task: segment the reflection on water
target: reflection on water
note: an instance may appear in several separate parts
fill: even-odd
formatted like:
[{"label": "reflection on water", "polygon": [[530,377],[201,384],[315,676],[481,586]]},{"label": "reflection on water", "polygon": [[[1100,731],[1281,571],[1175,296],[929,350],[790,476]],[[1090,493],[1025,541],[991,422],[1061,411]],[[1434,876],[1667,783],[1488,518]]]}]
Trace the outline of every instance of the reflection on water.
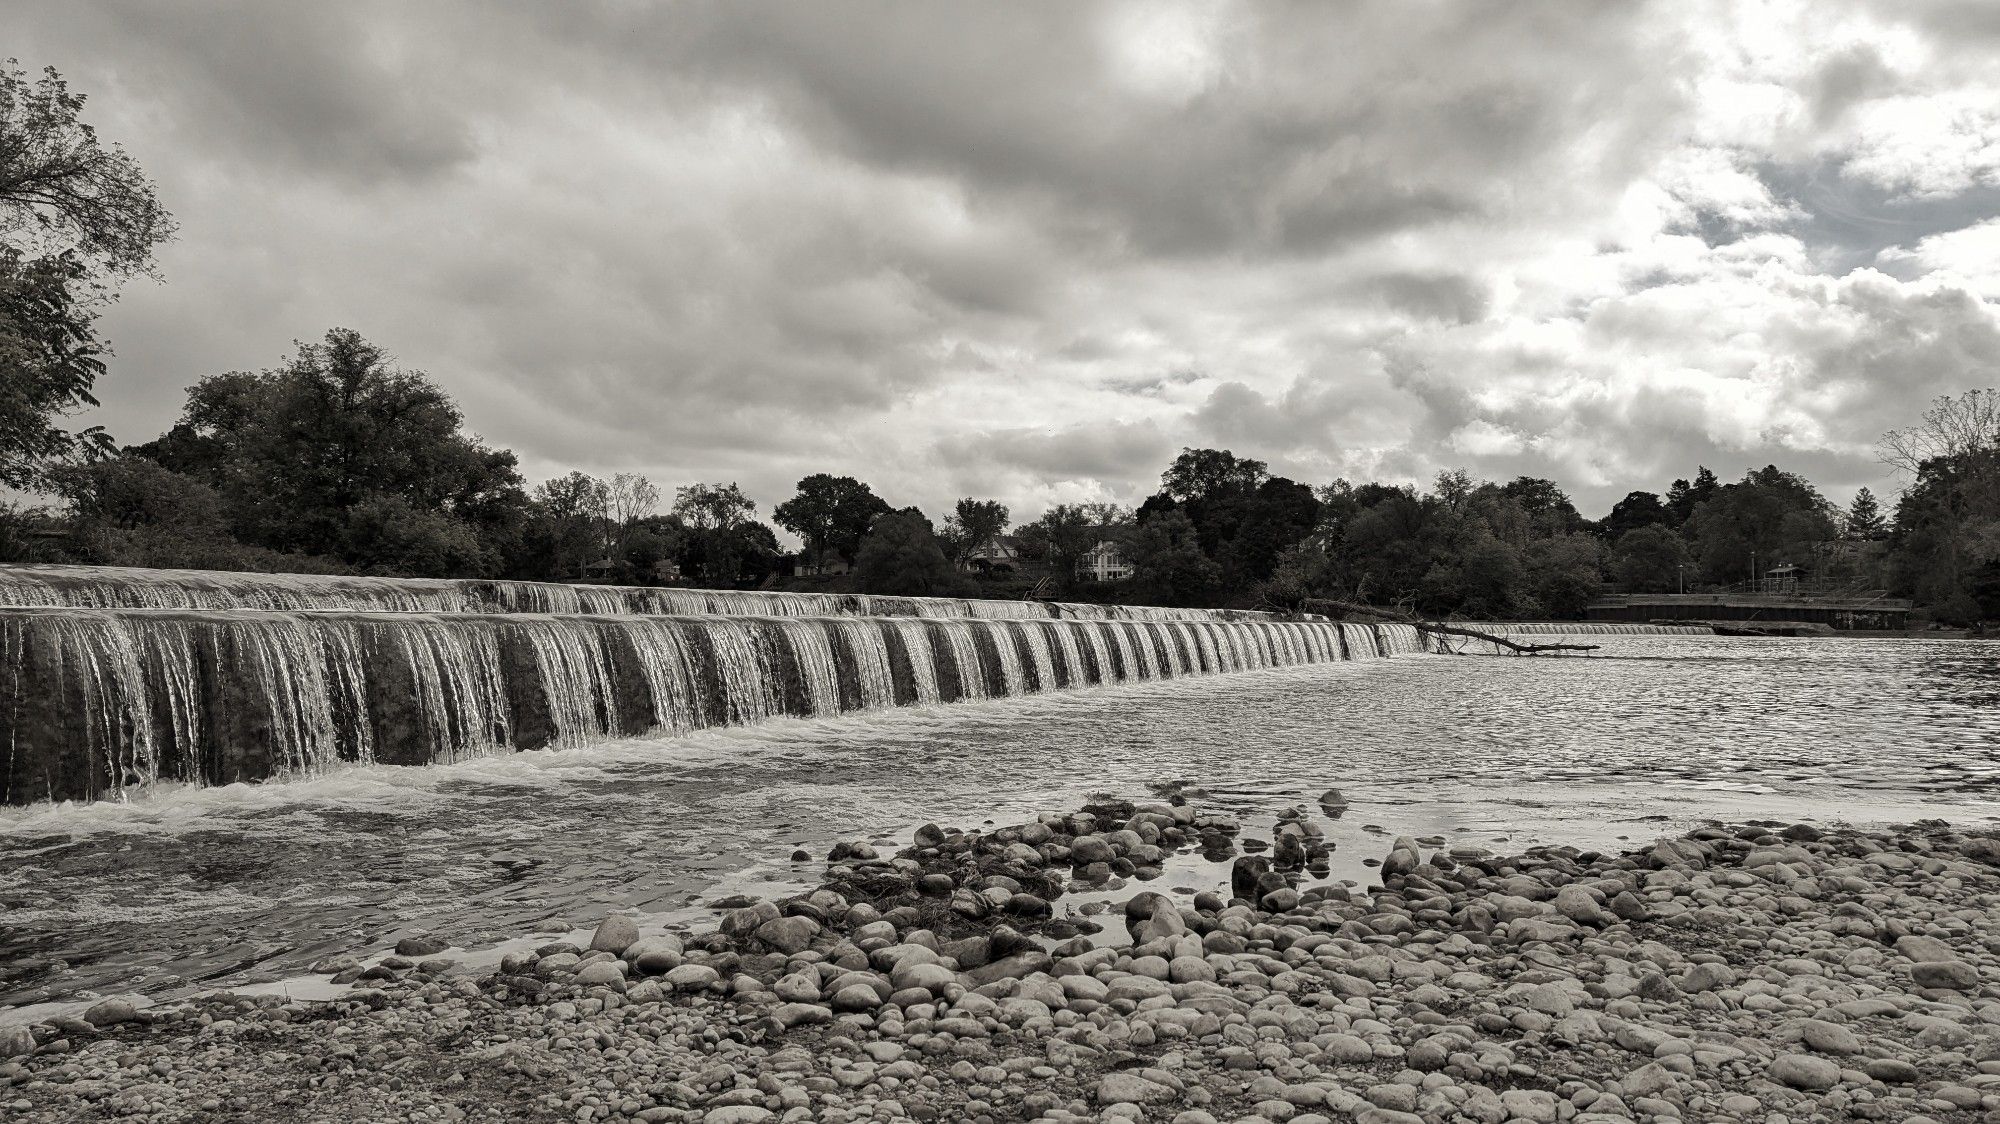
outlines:
[{"label": "reflection on water", "polygon": [[1321,822],[1336,845],[1336,877],[1362,878],[1392,832],[1495,845],[1567,842],[1599,847],[1660,834],[1701,818],[1986,819],[2000,814],[2000,644],[1957,641],[1593,637],[1605,650],[1592,658],[1407,657],[771,725],[422,769],[373,768],[289,784],[167,792],[136,805],[0,811],[0,1004],[285,977],[324,955],[368,950],[411,930],[431,930],[467,946],[590,920],[611,906],[683,912],[724,884],[792,884],[817,872],[785,858],[799,845],[819,855],[836,838],[899,835],[923,820],[968,824],[1067,808],[1092,791],[1143,796],[1152,784],[1186,780],[1255,821],[1339,786],[1353,803],[1345,818]]}]

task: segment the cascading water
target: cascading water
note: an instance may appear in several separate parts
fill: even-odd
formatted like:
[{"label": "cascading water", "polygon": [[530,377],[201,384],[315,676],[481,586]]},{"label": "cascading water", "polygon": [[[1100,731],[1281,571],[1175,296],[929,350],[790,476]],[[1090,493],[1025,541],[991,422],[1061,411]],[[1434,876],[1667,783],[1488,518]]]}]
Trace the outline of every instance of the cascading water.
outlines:
[{"label": "cascading water", "polygon": [[1578,622],[1470,623],[1463,627],[1502,636],[1523,635],[1714,635],[1714,628],[1708,625],[1690,625],[1595,621]]},{"label": "cascading water", "polygon": [[421,735],[420,755],[424,762],[442,762],[512,743],[513,718],[501,669],[498,641],[492,632],[451,630],[440,620],[412,617],[406,626],[386,631],[381,638],[391,649],[386,661],[376,666],[406,670],[420,720],[415,726]]},{"label": "cascading water", "polygon": [[78,566],[0,565],[0,607],[302,610],[599,615],[904,616],[932,619],[1058,619],[1151,622],[1182,619],[1245,620],[1265,618],[1265,614],[1239,611],[971,599],[584,585],[476,579],[413,579]]},{"label": "cascading water", "polygon": [[[0,610],[0,648],[9,669],[0,689],[0,800],[10,803],[112,796],[163,780],[217,783],[323,770],[356,760],[415,765],[497,752],[795,715],[809,717],[916,702],[953,701],[1422,650],[1421,638],[1407,626],[1224,620],[1024,620],[1004,617],[523,615],[304,611],[182,611],[53,608]],[[1354,630],[1366,627],[1370,643],[1355,643]]]},{"label": "cascading water", "polygon": [[775,677],[767,673],[768,651],[761,642],[762,638],[752,622],[735,619],[718,619],[697,630],[714,654],[714,661],[708,671],[725,703],[721,723],[740,724],[758,721],[782,712]]},{"label": "cascading water", "polygon": [[842,649],[856,685],[856,709],[876,709],[894,706],[896,702],[895,677],[879,625],[869,622],[849,619],[834,623],[843,641]]},{"label": "cascading water", "polygon": [[[951,659],[956,676],[958,699],[980,699],[988,696],[988,682],[984,664],[971,630],[972,620],[950,620],[936,622],[933,626],[944,638],[950,649]],[[1003,694],[1009,688],[1002,687]]]}]

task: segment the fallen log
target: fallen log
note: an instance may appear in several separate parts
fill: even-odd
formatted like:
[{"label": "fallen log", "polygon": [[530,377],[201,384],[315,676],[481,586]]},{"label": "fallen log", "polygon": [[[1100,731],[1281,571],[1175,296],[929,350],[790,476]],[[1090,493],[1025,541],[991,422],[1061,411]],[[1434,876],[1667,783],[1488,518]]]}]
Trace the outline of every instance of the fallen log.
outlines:
[{"label": "fallen log", "polygon": [[1424,633],[1462,636],[1488,642],[1519,655],[1599,650],[1600,645],[1523,643],[1501,636],[1435,621],[1424,621],[1405,613],[1361,604],[1322,598],[1308,598],[1299,603],[1299,611],[1315,611],[1315,606],[1343,615],[1371,616],[1413,627]]}]

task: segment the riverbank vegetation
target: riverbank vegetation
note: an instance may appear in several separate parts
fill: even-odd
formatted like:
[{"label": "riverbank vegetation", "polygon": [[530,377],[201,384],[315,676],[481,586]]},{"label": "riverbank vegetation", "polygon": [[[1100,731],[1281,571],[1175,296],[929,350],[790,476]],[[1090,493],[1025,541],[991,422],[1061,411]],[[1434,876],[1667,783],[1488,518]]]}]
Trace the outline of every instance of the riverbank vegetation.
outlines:
[{"label": "riverbank vegetation", "polygon": [[[787,588],[960,596],[1060,595],[1066,598],[1209,607],[1293,607],[1312,597],[1394,606],[1429,617],[1572,617],[1603,591],[1668,592],[1740,587],[1753,576],[1796,567],[1818,585],[1913,593],[1951,621],[2000,616],[2000,536],[1995,535],[2000,455],[1990,446],[1924,459],[1890,519],[1866,491],[1843,513],[1802,476],[1768,465],[1725,483],[1705,467],[1658,493],[1634,490],[1597,521],[1582,516],[1557,482],[1525,476],[1499,483],[1448,470],[1426,487],[1378,482],[1305,484],[1227,450],[1187,449],[1162,473],[1160,489],[1135,509],[1108,504],[1059,505],[1013,527],[1005,505],[968,496],[938,522],[914,507],[897,508],[858,478],[813,474],[769,518],[802,542],[787,552],[755,500],[732,482],[686,484],[668,494],[643,476],[571,474],[528,488],[511,453],[468,435],[452,402],[427,376],[399,368],[354,332],[334,330],[275,371],[214,375],[193,387],[181,420],[158,440],[49,464],[36,477],[58,503],[8,518],[0,549],[11,560],[202,568]],[[1107,551],[1121,568],[1108,575],[1091,567]]]},{"label": "riverbank vegetation", "polygon": [[[733,482],[693,483],[667,493],[637,473],[602,479],[575,472],[528,488],[513,454],[470,435],[449,395],[426,374],[401,367],[354,331],[334,329],[275,370],[214,374],[191,387],[179,422],[156,440],[120,448],[86,431],[55,456],[10,446],[6,471],[55,497],[46,508],[14,511],[0,527],[0,554],[10,560],[418,576],[785,587],[935,595],[1022,596],[1038,591],[1070,598],[1192,606],[1291,607],[1317,596],[1396,606],[1431,617],[1571,617],[1607,588],[1653,593],[1727,588],[1794,567],[1818,585],[1913,594],[1949,622],[2000,617],[2000,436],[1980,418],[1994,412],[1991,391],[1938,403],[1917,426],[1884,442],[1912,479],[1889,518],[1865,489],[1841,512],[1802,476],[1768,465],[1726,483],[1705,467],[1657,492],[1632,491],[1597,521],[1582,516],[1557,481],[1524,476],[1498,483],[1447,470],[1423,489],[1406,483],[1298,482],[1227,450],[1187,449],[1163,471],[1159,490],[1134,509],[1108,504],[1060,504],[1005,532],[1012,514],[997,501],[965,497],[938,523],[914,507],[897,508],[856,477],[813,474],[770,517],[803,544],[787,552],[755,500]],[[1092,558],[1108,552],[1122,570],[1092,569]]]},{"label": "riverbank vegetation", "polygon": [[[81,121],[83,102],[52,69],[35,79],[11,62],[0,73],[0,483],[47,499],[0,512],[0,559],[171,567],[823,589],[1010,597],[1036,594],[1186,606],[1293,607],[1314,596],[1393,606],[1432,617],[1571,617],[1607,587],[1640,592],[1717,589],[1773,580],[1914,596],[1945,622],[2000,618],[2000,397],[1987,390],[1939,401],[1910,427],[1886,436],[1882,455],[1908,482],[1890,513],[1866,488],[1839,511],[1804,477],[1771,464],[1726,482],[1706,466],[1658,491],[1633,490],[1600,519],[1585,518],[1553,479],[1479,480],[1453,469],[1429,483],[1291,480],[1229,450],[1187,448],[1162,472],[1159,489],[1133,509],[1105,503],[1062,504],[1018,522],[1000,501],[966,496],[936,522],[851,476],[811,473],[768,512],[734,482],[691,482],[667,492],[638,474],[570,475],[528,486],[514,454],[470,434],[450,394],[424,372],[402,366],[353,329],[330,329],[276,369],[209,374],[190,389],[178,421],[158,439],[122,447],[99,428],[68,429],[66,420],[90,406],[109,351],[96,322],[122,279],[153,272],[153,254],[175,228],[137,164]],[[800,540],[797,552],[782,546],[773,525]]]}]

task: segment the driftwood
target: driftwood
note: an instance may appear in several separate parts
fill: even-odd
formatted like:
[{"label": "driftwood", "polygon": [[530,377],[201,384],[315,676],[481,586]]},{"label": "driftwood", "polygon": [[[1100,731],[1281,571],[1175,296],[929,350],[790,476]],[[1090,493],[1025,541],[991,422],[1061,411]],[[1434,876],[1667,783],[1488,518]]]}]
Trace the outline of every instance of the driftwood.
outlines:
[{"label": "driftwood", "polygon": [[1508,638],[1480,631],[1433,621],[1424,621],[1404,613],[1361,604],[1322,598],[1308,598],[1300,603],[1300,611],[1311,611],[1317,606],[1342,615],[1359,615],[1376,617],[1395,623],[1405,624],[1427,633],[1468,637],[1491,643],[1519,655],[1535,655],[1554,652],[1599,650],[1599,645],[1521,643]]}]

